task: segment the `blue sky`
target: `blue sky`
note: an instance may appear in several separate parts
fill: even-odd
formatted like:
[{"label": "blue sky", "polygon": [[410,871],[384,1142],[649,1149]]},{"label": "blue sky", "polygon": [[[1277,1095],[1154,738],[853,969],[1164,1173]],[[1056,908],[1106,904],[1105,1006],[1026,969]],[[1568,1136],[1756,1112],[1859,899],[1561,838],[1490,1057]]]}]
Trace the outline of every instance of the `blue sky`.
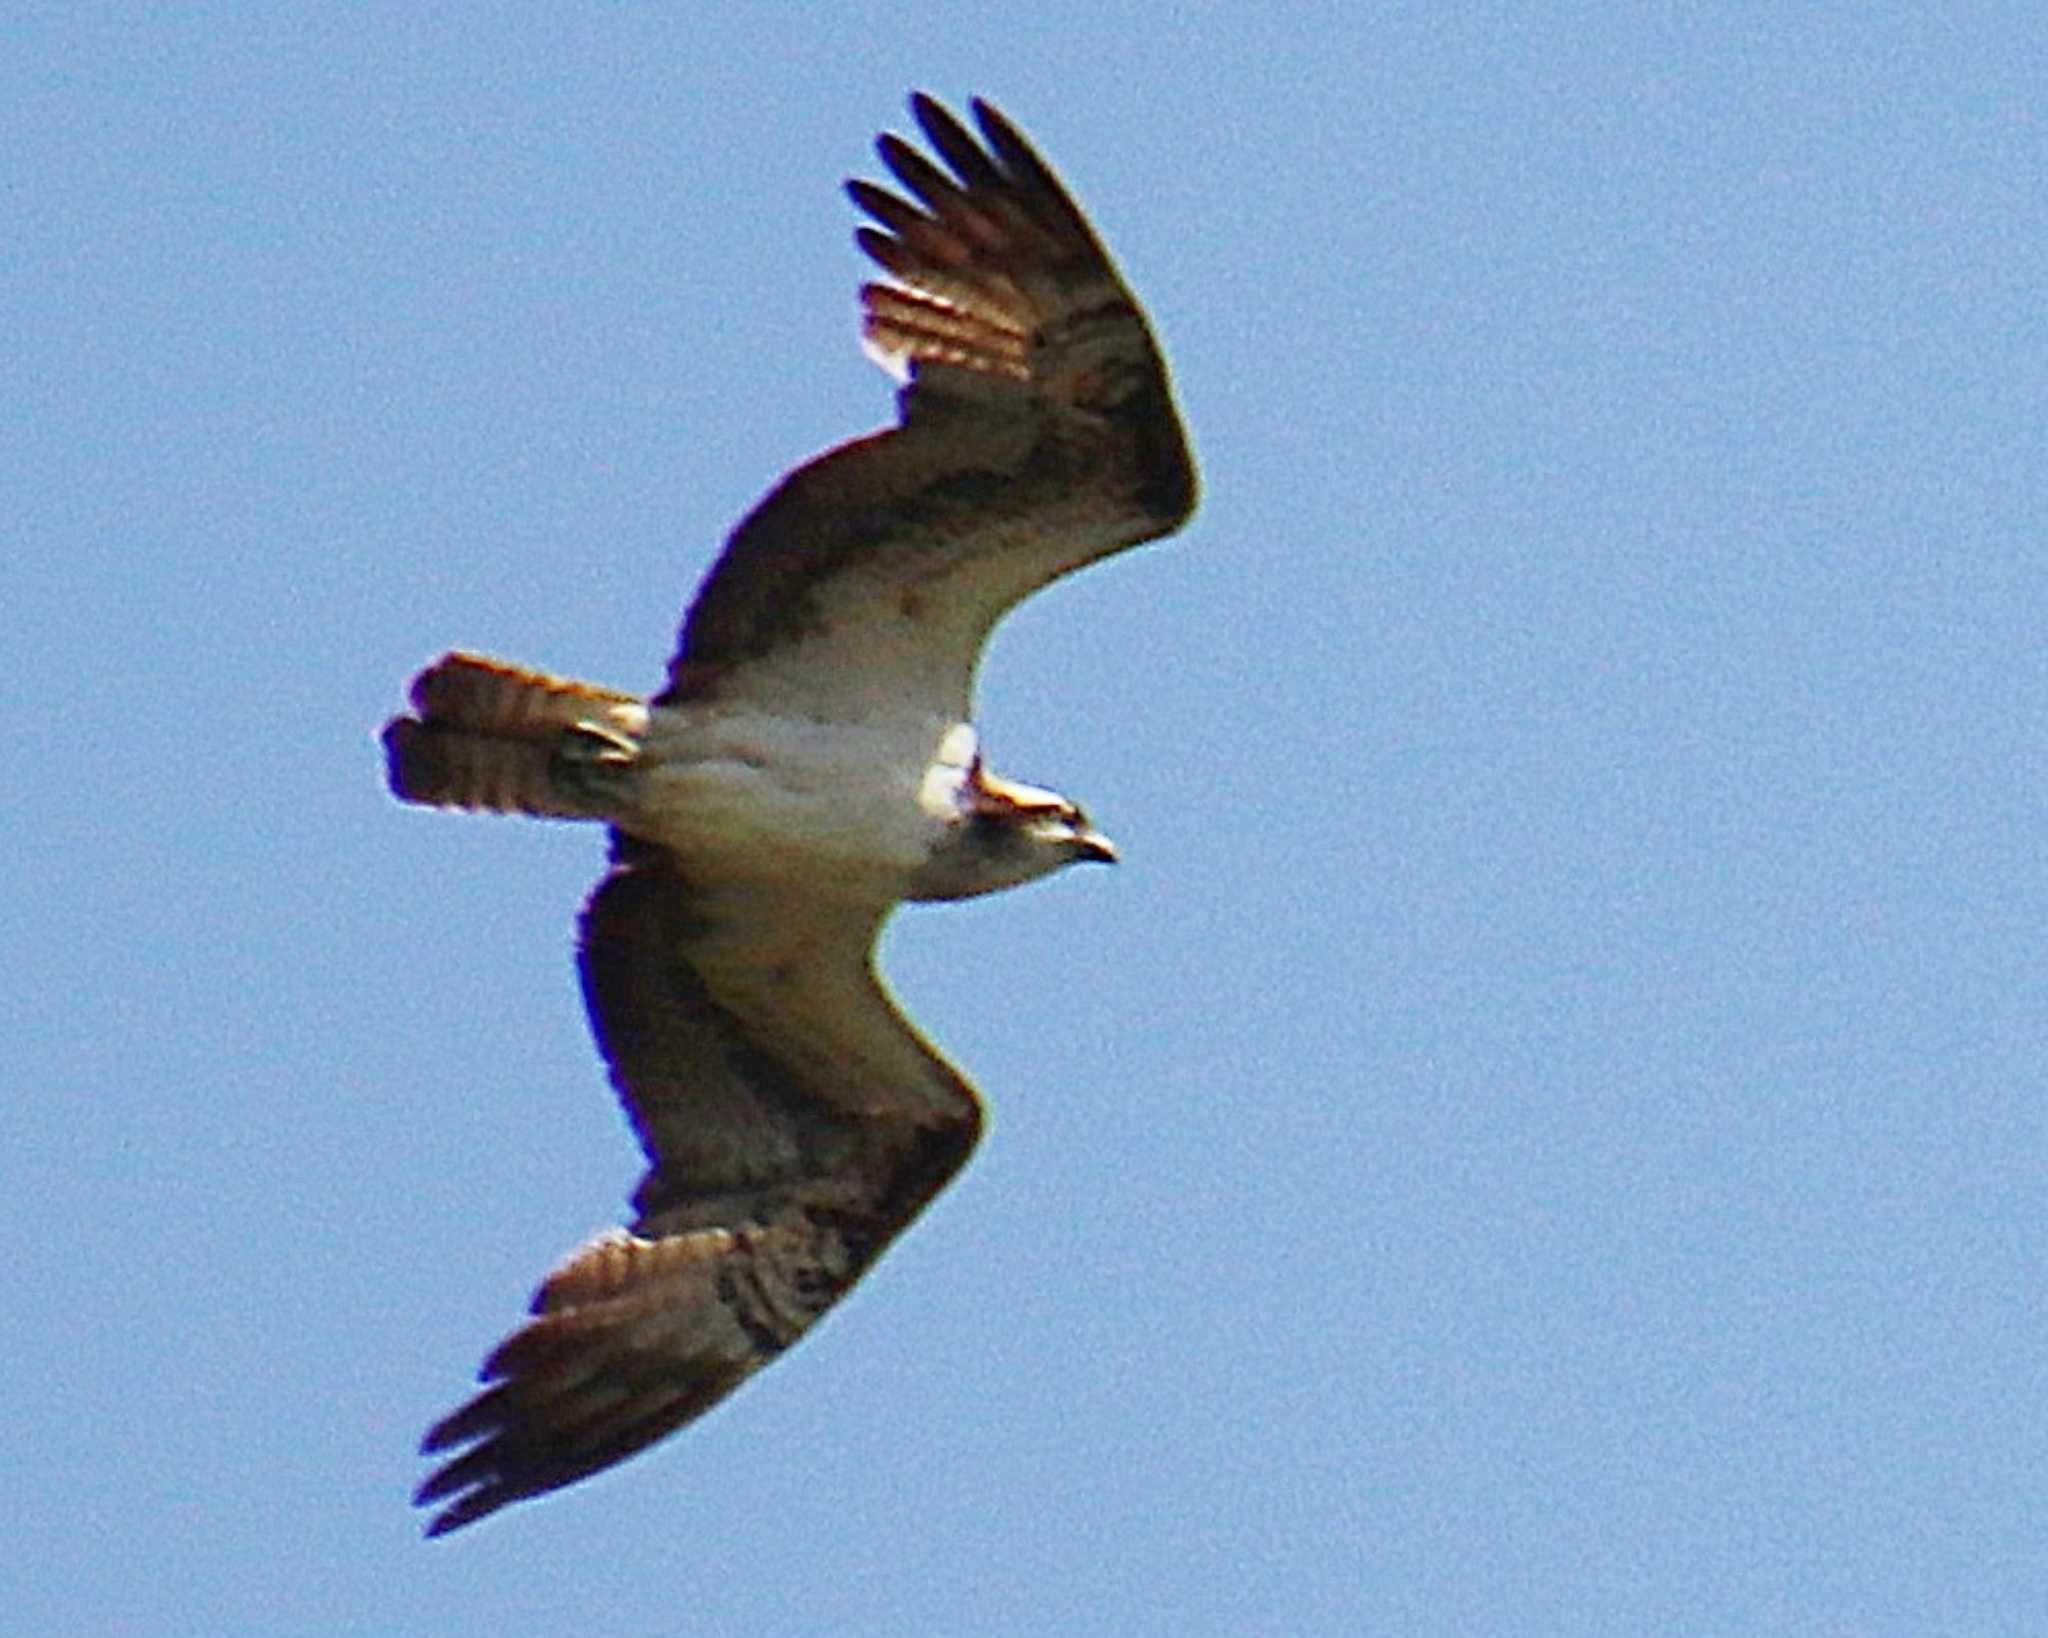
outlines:
[{"label": "blue sky", "polygon": [[[2028,1633],[2048,1609],[2044,1322],[2048,646],[2043,34],[2026,6],[1502,7],[1438,3],[1365,8],[859,7],[18,7],[0,63],[0,506],[6,742],[0,1223],[11,1257],[0,1602],[26,1631]],[[457,643],[629,687],[659,679],[679,612],[730,524],[787,465],[888,415],[887,384],[855,348],[853,213],[837,190],[912,88],[996,98],[1061,168],[1156,317],[1204,468],[1205,507],[1186,535],[1064,585],[1003,628],[980,705],[996,765],[1082,798],[1126,860],[975,905],[906,912],[884,950],[898,992],[989,1096],[993,1127],[973,1165],[818,1333],[698,1426],[619,1471],[431,1546],[417,1539],[414,1448],[557,1255],[622,1215],[638,1159],[588,1042],[569,962],[572,917],[602,855],[594,832],[405,812],[383,795],[372,737],[419,662]]]}]

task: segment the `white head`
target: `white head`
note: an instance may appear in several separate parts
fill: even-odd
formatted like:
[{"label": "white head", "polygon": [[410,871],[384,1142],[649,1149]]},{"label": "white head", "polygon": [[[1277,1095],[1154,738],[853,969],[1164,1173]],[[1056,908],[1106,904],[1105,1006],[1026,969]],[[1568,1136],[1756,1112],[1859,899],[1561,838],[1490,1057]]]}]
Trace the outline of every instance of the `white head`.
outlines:
[{"label": "white head", "polygon": [[919,793],[923,807],[943,822],[939,839],[913,881],[911,897],[921,899],[959,899],[1017,886],[1076,862],[1116,862],[1115,846],[1091,825],[1078,805],[1055,792],[998,778],[986,771],[971,728],[959,724],[947,735]]}]

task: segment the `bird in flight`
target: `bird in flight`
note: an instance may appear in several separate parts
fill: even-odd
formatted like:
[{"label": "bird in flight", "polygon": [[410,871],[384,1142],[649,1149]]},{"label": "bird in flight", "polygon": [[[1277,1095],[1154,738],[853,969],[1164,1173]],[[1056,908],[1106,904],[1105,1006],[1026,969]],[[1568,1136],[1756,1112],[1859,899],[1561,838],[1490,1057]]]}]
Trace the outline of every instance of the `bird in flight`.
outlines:
[{"label": "bird in flight", "polygon": [[426,1433],[422,1450],[443,1460],[416,1492],[438,1535],[617,1463],[700,1415],[798,1339],[949,1180],[974,1147],[982,1117],[976,1093],[897,1010],[873,965],[878,932],[901,901],[966,899],[1116,854],[1072,800],[992,773],[971,722],[974,676],[989,632],[1022,599],[1065,574],[1180,527],[1195,506],[1197,481],[1162,360],[1140,308],[1062,184],[1007,118],[977,99],[972,130],[922,94],[910,106],[935,160],[888,133],[876,149],[902,191],[853,180],[860,246],[885,275],[861,289],[865,348],[902,380],[896,425],[828,450],[785,476],[735,529],[688,611],[665,685],[649,699],[456,651],[427,666],[383,734],[390,790],[406,803],[599,822],[610,827],[610,865],[582,911],[577,961],[594,1037],[648,1160],[630,1226],[586,1243],[543,1280],[526,1321],[486,1357],[479,1392]]}]

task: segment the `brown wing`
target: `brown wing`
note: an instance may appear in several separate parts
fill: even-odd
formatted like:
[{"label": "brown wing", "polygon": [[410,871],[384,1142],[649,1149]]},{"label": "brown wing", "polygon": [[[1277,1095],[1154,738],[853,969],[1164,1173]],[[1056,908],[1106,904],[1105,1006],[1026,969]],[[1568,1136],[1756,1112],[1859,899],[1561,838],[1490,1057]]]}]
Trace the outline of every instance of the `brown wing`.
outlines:
[{"label": "brown wing", "polygon": [[905,1023],[879,987],[869,960],[879,914],[703,893],[684,880],[661,849],[615,836],[614,866],[585,909],[579,958],[593,1027],[650,1162],[632,1232],[601,1236],[554,1272],[534,1295],[534,1318],[499,1345],[482,1366],[483,1391],[427,1433],[425,1452],[463,1449],[420,1486],[417,1502],[448,1501],[428,1530],[436,1535],[620,1461],[699,1415],[798,1338],[962,1164],[978,1135],[980,1110],[972,1091]]},{"label": "brown wing", "polygon": [[1197,483],[1162,361],[1141,312],[1078,208],[1013,126],[984,101],[972,104],[981,140],[922,94],[910,106],[948,173],[890,134],[879,139],[880,157],[912,199],[857,180],[850,194],[881,226],[859,229],[858,241],[889,278],[863,287],[864,335],[871,352],[908,373],[898,427],[840,446],[790,474],[738,527],[691,608],[662,704],[703,692],[763,698],[828,719],[906,704],[946,721],[967,718],[977,657],[991,628],[1016,602],[1064,573],[1176,528],[1193,510]]}]

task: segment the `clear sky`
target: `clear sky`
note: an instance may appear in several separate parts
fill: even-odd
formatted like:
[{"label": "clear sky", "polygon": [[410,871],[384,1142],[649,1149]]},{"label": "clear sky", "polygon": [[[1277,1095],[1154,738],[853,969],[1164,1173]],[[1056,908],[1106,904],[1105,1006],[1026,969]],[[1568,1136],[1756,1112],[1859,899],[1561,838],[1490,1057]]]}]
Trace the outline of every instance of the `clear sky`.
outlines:
[{"label": "clear sky", "polygon": [[[1048,2],[1027,7],[590,5],[16,6],[0,58],[0,724],[4,724],[0,1212],[11,1311],[0,1355],[0,1605],[15,1631],[61,1633],[2038,1633],[2048,1627],[2047,1152],[2048,896],[2044,35],[2034,6],[1145,6]],[[628,687],[659,680],[679,613],[729,525],[786,466],[889,415],[888,383],[856,351],[854,213],[838,190],[913,88],[996,98],[1059,166],[1155,315],[1205,472],[1205,507],[1187,534],[1064,585],[1004,627],[980,701],[995,764],[1082,798],[1126,861],[969,906],[906,912],[884,951],[903,1000],[989,1096],[992,1130],[971,1167],[822,1329],[702,1423],[627,1467],[433,1545],[418,1539],[415,1445],[559,1254],[622,1215],[639,1159],[589,1044],[569,961],[572,917],[602,858],[597,832],[403,811],[384,795],[373,737],[419,662],[458,643]]]}]

